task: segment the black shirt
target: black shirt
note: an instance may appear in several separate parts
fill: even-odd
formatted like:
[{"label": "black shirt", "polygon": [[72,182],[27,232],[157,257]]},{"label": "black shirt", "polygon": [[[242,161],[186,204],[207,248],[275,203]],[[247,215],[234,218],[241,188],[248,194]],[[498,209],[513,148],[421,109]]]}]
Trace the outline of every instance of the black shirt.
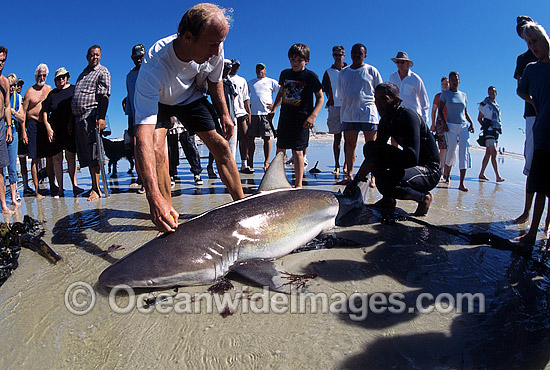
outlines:
[{"label": "black shirt", "polygon": [[66,127],[70,120],[72,113],[71,108],[71,104],[74,93],[75,85],[70,86],[61,90],[57,88],[53,89],[48,95],[46,99],[42,102],[42,110],[50,114],[48,120],[49,120],[51,124],[57,127]]},{"label": "black shirt", "polygon": [[[428,127],[421,117],[415,112],[408,108],[399,105],[395,114],[391,118],[383,117],[380,121],[376,141],[379,145],[376,151],[374,160],[378,168],[381,162],[390,164],[394,167],[410,168],[416,166],[425,166],[435,168],[439,168],[439,152],[433,136],[430,132]],[[403,149],[387,144],[389,137],[393,137],[396,141]]]},{"label": "black shirt", "polygon": [[313,112],[314,106],[314,94],[322,89],[321,83],[315,73],[307,69],[302,71],[296,72],[291,69],[286,69],[281,72],[279,80],[279,84],[283,92],[282,99],[281,114],[287,116],[305,115],[308,116]]},{"label": "black shirt", "polygon": [[[525,67],[530,63],[535,62],[538,60],[530,50],[527,50],[526,52],[518,56],[517,59],[516,68],[514,74],[514,78],[518,80],[522,77]],[[535,110],[533,106],[529,103],[525,101],[524,118],[528,117],[532,117],[536,116]]]}]

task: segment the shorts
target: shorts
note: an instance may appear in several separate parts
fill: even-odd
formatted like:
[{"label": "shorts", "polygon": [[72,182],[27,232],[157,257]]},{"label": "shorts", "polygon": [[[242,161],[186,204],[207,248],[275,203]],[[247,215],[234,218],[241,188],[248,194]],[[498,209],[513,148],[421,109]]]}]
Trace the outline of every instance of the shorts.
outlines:
[{"label": "shorts", "polygon": [[28,145],[23,143],[21,132],[19,132],[18,152],[18,156],[22,158],[27,157],[28,153]]},{"label": "shorts", "polygon": [[443,125],[440,119],[438,118],[435,125],[436,131],[434,136],[435,136],[438,146],[439,150],[446,150],[447,148],[447,144],[445,136],[445,132],[443,128]]},{"label": "shorts", "polygon": [[272,125],[267,115],[251,115],[251,122],[248,128],[246,136],[250,137],[274,138],[274,134],[272,129]]},{"label": "shorts", "polygon": [[216,129],[217,116],[213,105],[204,97],[185,105],[179,105],[171,106],[160,103],[158,104],[159,108],[156,128],[165,128],[169,129],[173,126],[170,120],[170,116],[175,116],[185,127],[188,132],[192,135],[199,132],[204,132],[214,130]]},{"label": "shorts", "polygon": [[330,134],[341,134],[342,132],[342,124],[340,114],[341,107],[339,105],[338,107],[334,106],[330,106],[329,108],[328,106],[328,113],[327,124],[329,131]]},{"label": "shorts", "polygon": [[33,119],[29,119],[26,123],[26,128],[28,140],[27,148],[29,158],[34,159],[42,158],[45,156],[48,142],[47,136],[44,124]]},{"label": "shorts", "polygon": [[342,122],[342,131],[377,131],[378,127],[378,123],[357,122]]},{"label": "shorts", "polygon": [[527,183],[527,193],[533,194],[534,193],[541,193],[550,198],[550,172],[548,169],[548,164],[550,161],[550,151],[538,149],[534,151],[530,170]]},{"label": "shorts", "polygon": [[6,126],[5,119],[3,118],[1,119],[0,120],[0,138],[2,138],[2,140],[0,140],[0,168],[8,167],[9,163],[10,163],[9,156],[6,139],[7,128]]},{"label": "shorts", "polygon": [[99,161],[97,153],[96,134],[96,127],[97,117],[95,114],[84,119],[75,122],[75,132],[76,146],[79,163],[81,168],[89,167],[92,168],[99,166]]},{"label": "shorts", "polygon": [[308,147],[309,141],[309,129],[302,127],[308,115],[297,115],[293,120],[285,119],[280,119],[279,122],[277,134],[277,149],[290,149],[298,151],[303,151]]}]

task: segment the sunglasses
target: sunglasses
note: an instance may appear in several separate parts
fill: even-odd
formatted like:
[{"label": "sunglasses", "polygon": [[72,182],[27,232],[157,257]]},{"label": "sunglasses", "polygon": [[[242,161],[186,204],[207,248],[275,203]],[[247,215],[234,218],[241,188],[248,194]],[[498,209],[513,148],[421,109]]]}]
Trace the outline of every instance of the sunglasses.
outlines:
[{"label": "sunglasses", "polygon": [[337,54],[333,53],[333,56],[340,57],[344,56],[344,54]]},{"label": "sunglasses", "polygon": [[409,62],[407,61],[401,60],[397,60],[396,63],[399,64],[404,64]]},{"label": "sunglasses", "polygon": [[0,63],[4,63],[6,60],[6,58],[2,58],[4,59],[0,59]]}]

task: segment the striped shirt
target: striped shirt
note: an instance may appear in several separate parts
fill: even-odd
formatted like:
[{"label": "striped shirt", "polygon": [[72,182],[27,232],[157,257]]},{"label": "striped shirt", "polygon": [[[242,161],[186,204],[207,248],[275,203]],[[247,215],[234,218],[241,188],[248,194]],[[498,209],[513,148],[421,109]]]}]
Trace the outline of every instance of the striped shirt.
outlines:
[{"label": "striped shirt", "polygon": [[99,100],[97,96],[106,95],[110,95],[111,83],[111,77],[107,68],[99,64],[91,69],[88,65],[79,76],[75,85],[75,91],[71,106],[73,115],[77,121],[82,120],[97,112],[98,102]]}]

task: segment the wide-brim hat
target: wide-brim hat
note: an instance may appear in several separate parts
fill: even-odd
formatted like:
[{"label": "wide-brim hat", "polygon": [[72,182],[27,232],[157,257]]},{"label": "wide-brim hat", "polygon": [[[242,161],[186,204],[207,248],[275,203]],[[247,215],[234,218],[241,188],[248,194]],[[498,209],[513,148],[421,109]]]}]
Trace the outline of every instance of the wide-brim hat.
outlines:
[{"label": "wide-brim hat", "polygon": [[409,66],[412,67],[414,64],[415,63],[411,60],[410,60],[407,53],[402,51],[399,51],[396,56],[395,58],[391,58],[391,60],[395,63],[397,63],[398,60],[408,61],[409,62]]},{"label": "wide-brim hat", "polygon": [[224,67],[227,68],[232,68],[232,60],[228,59],[224,59]]},{"label": "wide-brim hat", "polygon": [[54,80],[58,78],[59,77],[66,75],[70,76],[69,72],[64,68],[66,67],[61,67],[57,69],[54,76]]}]

